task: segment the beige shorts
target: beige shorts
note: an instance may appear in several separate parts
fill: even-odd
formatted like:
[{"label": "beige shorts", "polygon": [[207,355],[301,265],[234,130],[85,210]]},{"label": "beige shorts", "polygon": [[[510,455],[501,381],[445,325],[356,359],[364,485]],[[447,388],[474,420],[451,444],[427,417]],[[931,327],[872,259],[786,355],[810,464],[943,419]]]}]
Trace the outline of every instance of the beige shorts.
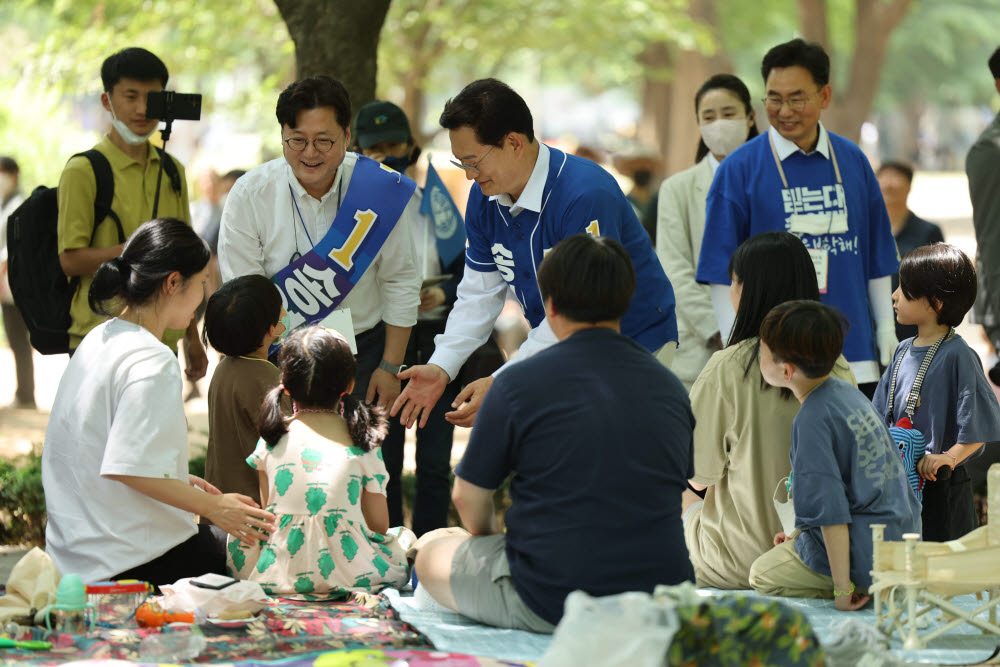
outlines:
[{"label": "beige shorts", "polygon": [[538,633],[552,633],[555,626],[541,618],[526,605],[514,588],[505,549],[505,535],[498,534],[481,537],[471,537],[458,547],[453,557],[450,579],[450,587],[460,613],[490,626],[525,630]]}]

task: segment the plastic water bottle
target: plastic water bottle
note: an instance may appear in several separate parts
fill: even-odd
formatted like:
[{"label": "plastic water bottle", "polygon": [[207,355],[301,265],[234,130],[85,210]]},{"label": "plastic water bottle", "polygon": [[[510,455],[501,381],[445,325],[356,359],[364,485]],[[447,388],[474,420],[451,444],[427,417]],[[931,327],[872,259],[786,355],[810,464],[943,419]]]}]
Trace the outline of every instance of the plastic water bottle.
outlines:
[{"label": "plastic water bottle", "polygon": [[207,644],[205,637],[198,630],[182,631],[163,632],[146,636],[142,641],[139,648],[139,658],[141,662],[172,663],[195,659],[206,648]]}]

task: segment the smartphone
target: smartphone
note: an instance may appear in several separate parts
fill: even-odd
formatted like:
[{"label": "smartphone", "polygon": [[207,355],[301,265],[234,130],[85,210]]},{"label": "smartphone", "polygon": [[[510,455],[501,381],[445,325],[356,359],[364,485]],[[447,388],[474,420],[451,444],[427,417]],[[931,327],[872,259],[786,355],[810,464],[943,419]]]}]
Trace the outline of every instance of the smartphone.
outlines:
[{"label": "smartphone", "polygon": [[213,590],[220,590],[237,583],[237,579],[216,574],[206,574],[190,580],[191,585],[196,587]]},{"label": "smartphone", "polygon": [[146,117],[161,120],[200,120],[202,100],[201,94],[192,94],[178,93],[170,91],[147,92],[146,109]]}]

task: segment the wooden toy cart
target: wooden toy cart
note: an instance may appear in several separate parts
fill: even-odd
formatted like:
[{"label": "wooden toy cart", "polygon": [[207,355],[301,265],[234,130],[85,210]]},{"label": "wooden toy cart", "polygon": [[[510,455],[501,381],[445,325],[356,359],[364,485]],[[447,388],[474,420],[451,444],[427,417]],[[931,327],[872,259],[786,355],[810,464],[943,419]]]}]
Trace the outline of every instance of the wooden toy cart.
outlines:
[{"label": "wooden toy cart", "polygon": [[[918,534],[904,534],[902,542],[885,541],[883,537],[885,525],[872,525],[874,549],[871,592],[873,596],[877,628],[890,636],[897,630],[906,650],[922,650],[927,643],[964,622],[977,627],[984,633],[1000,635],[1000,625],[997,621],[997,607],[1000,603],[1000,464],[993,464],[988,473],[988,508],[997,510],[997,519],[955,541],[940,543],[919,541]],[[952,602],[952,597],[974,593],[981,604],[970,610],[961,609]],[[947,622],[931,630],[928,626],[929,617],[920,618],[937,609]],[[988,619],[976,618],[988,611]]]}]

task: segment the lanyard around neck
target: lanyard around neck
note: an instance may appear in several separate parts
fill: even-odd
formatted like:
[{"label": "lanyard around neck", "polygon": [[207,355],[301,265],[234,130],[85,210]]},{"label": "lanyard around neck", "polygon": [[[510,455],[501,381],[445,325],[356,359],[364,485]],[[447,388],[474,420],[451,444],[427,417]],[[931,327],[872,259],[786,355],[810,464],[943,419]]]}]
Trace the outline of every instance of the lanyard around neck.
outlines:
[{"label": "lanyard around neck", "polygon": [[[768,138],[772,154],[774,159],[785,190],[789,188],[788,182],[782,166],[781,160],[778,155],[771,131],[768,131]],[[833,164],[838,184],[844,186],[833,146],[833,142],[828,139],[827,142],[831,160]]]},{"label": "lanyard around neck", "polygon": [[[308,238],[310,250],[316,245],[312,241],[299,207],[297,203],[297,198],[290,182],[288,185],[290,193],[291,200],[300,221],[300,225]],[[340,186],[342,185],[342,172],[338,181],[338,201],[337,212],[342,204],[343,190]],[[296,250],[297,248],[297,241],[296,243]]]}]

